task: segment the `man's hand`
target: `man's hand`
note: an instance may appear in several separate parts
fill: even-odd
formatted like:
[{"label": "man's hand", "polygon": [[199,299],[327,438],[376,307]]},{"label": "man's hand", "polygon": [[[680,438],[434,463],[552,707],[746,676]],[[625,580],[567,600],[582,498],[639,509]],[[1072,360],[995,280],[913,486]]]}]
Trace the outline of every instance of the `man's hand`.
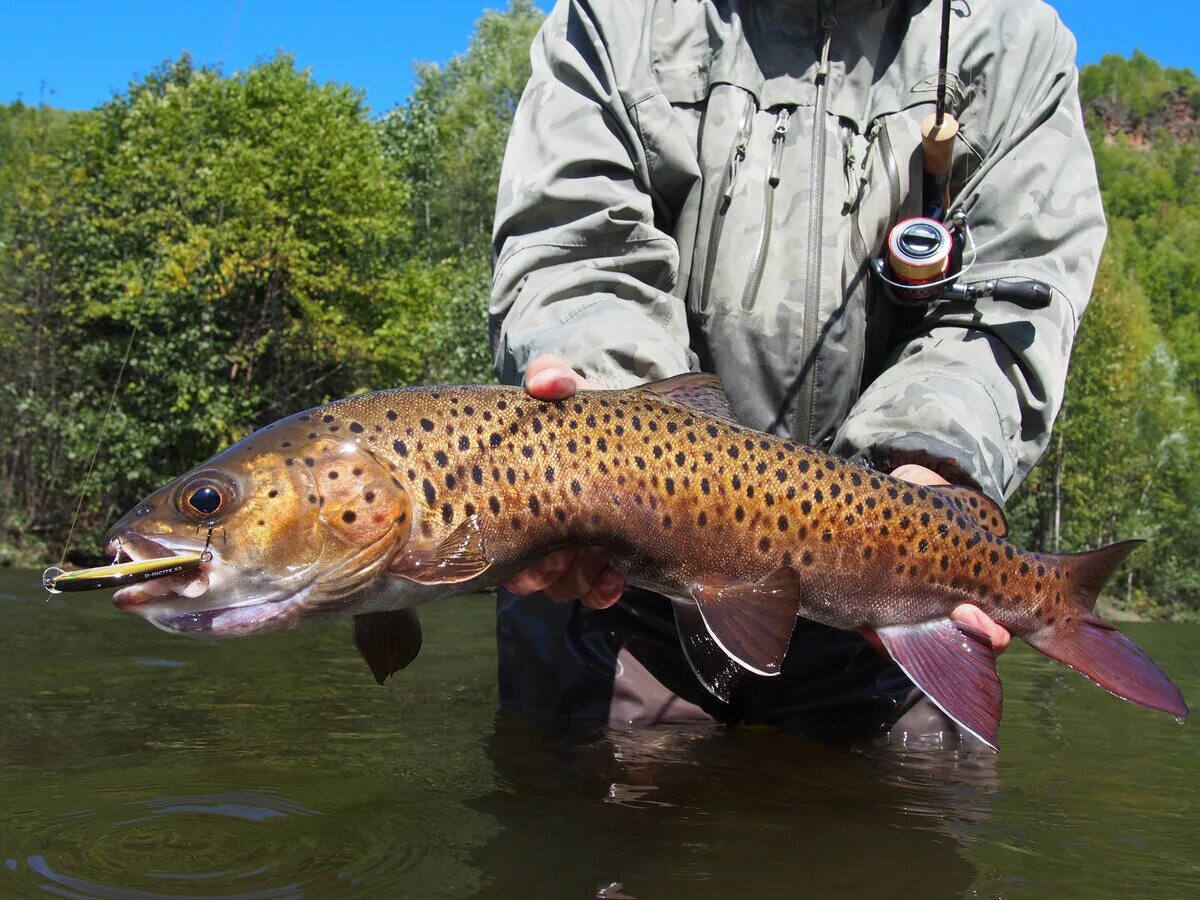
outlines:
[{"label": "man's hand", "polygon": [[[1002,652],[1008,647],[1011,637],[1008,631],[976,606],[972,604],[960,604],[951,613],[950,618],[985,634],[991,641],[996,654]],[[891,472],[892,476],[915,484],[933,486],[950,483],[934,471],[920,465],[908,464],[899,467]],[[860,633],[881,652],[886,653],[878,636],[873,630],[865,629]]]},{"label": "man's hand", "polygon": [[[586,606],[596,609],[608,608],[619,600],[625,589],[625,580],[621,574],[608,566],[608,552],[601,547],[581,547],[562,550],[551,554],[506,582],[503,586],[518,597],[541,591],[555,601],[566,602],[578,599]],[[527,368],[524,384],[526,392],[536,399],[558,400],[570,397],[578,390],[597,387],[576,373],[561,357],[543,355],[532,360]]]}]

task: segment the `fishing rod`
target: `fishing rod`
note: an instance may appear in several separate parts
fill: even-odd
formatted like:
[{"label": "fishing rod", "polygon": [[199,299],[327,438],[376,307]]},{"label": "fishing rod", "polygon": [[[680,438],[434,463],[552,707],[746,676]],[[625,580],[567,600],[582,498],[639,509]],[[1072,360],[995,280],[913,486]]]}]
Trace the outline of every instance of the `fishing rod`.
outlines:
[{"label": "fishing rod", "polygon": [[[891,228],[881,253],[871,260],[870,268],[883,292],[893,302],[903,306],[928,307],[943,301],[974,302],[988,297],[1029,309],[1045,308],[1051,301],[1051,288],[1043,282],[1034,280],[996,279],[966,284],[960,279],[974,264],[977,252],[966,214],[960,207],[945,220],[951,204],[950,187],[959,122],[947,107],[950,17],[953,0],[942,0],[941,11],[935,108],[922,122],[922,216],[902,220]],[[964,257],[969,250],[970,257],[964,266]]]}]

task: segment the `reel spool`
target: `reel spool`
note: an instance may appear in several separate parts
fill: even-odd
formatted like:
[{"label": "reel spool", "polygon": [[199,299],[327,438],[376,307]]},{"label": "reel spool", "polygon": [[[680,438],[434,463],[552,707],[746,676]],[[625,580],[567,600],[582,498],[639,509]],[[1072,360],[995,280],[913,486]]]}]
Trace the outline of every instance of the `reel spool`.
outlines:
[{"label": "reel spool", "polygon": [[949,276],[955,248],[953,235],[940,221],[925,217],[917,217],[901,221],[892,228],[887,241],[887,268],[894,280],[891,282],[897,301],[921,304],[937,295]]}]

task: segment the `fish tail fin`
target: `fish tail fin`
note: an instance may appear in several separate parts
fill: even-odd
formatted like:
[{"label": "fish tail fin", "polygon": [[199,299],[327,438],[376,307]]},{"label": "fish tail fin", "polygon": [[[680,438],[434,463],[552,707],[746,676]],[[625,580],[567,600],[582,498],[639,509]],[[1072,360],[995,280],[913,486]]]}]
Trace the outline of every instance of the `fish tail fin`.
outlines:
[{"label": "fish tail fin", "polygon": [[1074,669],[1115,696],[1149,708],[1169,713],[1181,721],[1187,718],[1188,708],[1180,690],[1153,661],[1148,655],[1113,626],[1092,611],[1101,588],[1123,561],[1142,541],[1130,540],[1081,553],[1063,555],[1060,559],[1069,573],[1072,607],[1060,618],[1024,639],[1038,651]]}]

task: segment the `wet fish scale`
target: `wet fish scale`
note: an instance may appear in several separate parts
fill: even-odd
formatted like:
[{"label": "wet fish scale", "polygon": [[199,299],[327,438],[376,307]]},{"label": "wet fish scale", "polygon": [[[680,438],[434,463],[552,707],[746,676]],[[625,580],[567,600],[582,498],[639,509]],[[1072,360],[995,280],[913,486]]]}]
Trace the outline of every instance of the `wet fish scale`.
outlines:
[{"label": "wet fish scale", "polygon": [[967,600],[977,603],[1021,634],[1040,625],[1039,610],[1051,621],[1062,601],[1060,566],[1042,578],[1040,555],[1018,550],[971,521],[967,512],[929,490],[780,439],[706,417],[668,399],[625,392],[584,392],[569,400],[544,403],[507,388],[447,389],[432,391],[399,390],[340,401],[309,414],[305,421],[330,434],[353,435],[389,463],[419,508],[414,517],[423,536],[437,542],[465,519],[478,516],[488,550],[501,567],[515,572],[554,548],[582,543],[613,544],[634,582],[681,587],[717,571],[753,582],[784,565],[821,573],[809,613],[827,624],[850,627],[924,618]]}]

